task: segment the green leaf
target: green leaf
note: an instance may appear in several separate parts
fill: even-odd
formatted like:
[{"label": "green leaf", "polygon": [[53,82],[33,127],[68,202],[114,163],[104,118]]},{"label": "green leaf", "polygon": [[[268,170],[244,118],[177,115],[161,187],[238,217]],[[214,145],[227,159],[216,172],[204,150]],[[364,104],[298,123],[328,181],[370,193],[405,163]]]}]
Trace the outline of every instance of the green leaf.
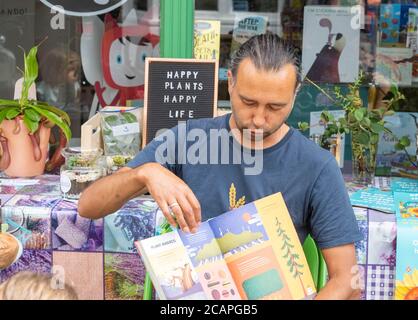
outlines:
[{"label": "green leaf", "polygon": [[10,100],[0,99],[0,106],[9,107],[9,106],[14,107],[19,107],[19,102],[16,100]]},{"label": "green leaf", "polygon": [[366,118],[363,118],[362,122],[365,126],[369,127],[371,124],[371,120],[369,118],[365,117]]},{"label": "green leaf", "polygon": [[370,127],[371,127],[372,132],[377,133],[379,133],[383,131],[384,130],[384,126],[378,123],[372,123]]},{"label": "green leaf", "polygon": [[3,122],[3,121],[6,117],[6,115],[9,110],[7,109],[2,109],[4,110],[0,110],[0,123]]},{"label": "green leaf", "polygon": [[28,109],[25,109],[24,113],[26,117],[35,122],[39,122],[41,119],[41,118],[40,114],[32,109],[26,108]]},{"label": "green leaf", "polygon": [[28,54],[25,58],[25,80],[27,83],[29,89],[31,85],[32,85],[38,76],[38,65],[36,56],[38,48],[39,47],[35,46],[30,49],[30,50]]},{"label": "green leaf", "polygon": [[404,150],[405,147],[401,144],[400,143],[396,143],[395,146],[395,150],[399,151]]},{"label": "green leaf", "polygon": [[6,114],[6,118],[9,120],[11,120],[15,118],[19,115],[20,115],[20,110],[17,108],[11,108],[13,109],[9,109]]},{"label": "green leaf", "polygon": [[379,139],[379,134],[372,134],[370,138],[370,143],[373,144],[378,143]]},{"label": "green leaf", "polygon": [[50,121],[58,126],[63,132],[66,137],[67,141],[70,141],[71,137],[71,131],[68,125],[64,120],[54,113],[52,112],[33,105],[30,105],[30,107],[46,118]]},{"label": "green leaf", "polygon": [[38,64],[36,56],[37,54],[38,46],[32,47],[27,55],[26,54],[23,48],[22,49],[24,56],[24,74],[22,88],[20,102],[19,100],[20,105],[24,105],[27,103],[28,99],[29,90],[35,81],[38,75]]},{"label": "green leaf", "polygon": [[298,127],[301,131],[305,131],[309,128],[309,124],[306,122],[298,122]]},{"label": "green leaf", "polygon": [[339,133],[338,132],[338,127],[334,124],[329,124],[327,128],[327,130],[331,135]]},{"label": "green leaf", "polygon": [[71,125],[71,120],[68,114],[64,111],[56,107],[52,106],[47,103],[38,101],[33,101],[34,103],[29,104],[52,112],[58,115],[59,116],[70,125]]},{"label": "green leaf", "polygon": [[364,114],[362,109],[358,109],[354,112],[354,116],[356,120],[360,122],[363,119],[364,115]]},{"label": "green leaf", "polygon": [[398,92],[398,88],[397,85],[396,85],[392,83],[390,89],[390,91],[395,97],[399,91]]},{"label": "green leaf", "polygon": [[368,134],[364,132],[360,132],[360,133],[354,135],[353,140],[358,143],[364,145],[368,145],[370,141],[370,138]]},{"label": "green leaf", "polygon": [[324,122],[328,122],[330,121],[331,113],[330,115],[329,111],[323,111],[320,116],[320,119],[324,121]]},{"label": "green leaf", "polygon": [[35,121],[30,118],[27,114],[26,112],[23,118],[23,121],[26,126],[31,133],[35,133],[38,129],[39,125],[39,121]]},{"label": "green leaf", "polygon": [[407,137],[409,136],[404,136],[400,138],[399,143],[401,144],[405,147],[411,146],[410,145],[411,143],[409,138]]}]

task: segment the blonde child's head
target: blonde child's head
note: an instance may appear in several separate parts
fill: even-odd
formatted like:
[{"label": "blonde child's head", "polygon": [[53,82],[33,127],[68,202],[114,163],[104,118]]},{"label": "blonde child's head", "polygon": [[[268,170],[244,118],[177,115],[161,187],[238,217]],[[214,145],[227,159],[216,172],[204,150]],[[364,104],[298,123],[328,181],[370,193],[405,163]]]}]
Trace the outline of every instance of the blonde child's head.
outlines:
[{"label": "blonde child's head", "polygon": [[9,266],[16,261],[16,260],[20,254],[21,249],[21,245],[19,241],[13,236],[7,233],[0,233],[0,270],[7,268]]},{"label": "blonde child's head", "polygon": [[64,284],[61,286],[56,284],[52,275],[44,274],[40,274],[29,272],[20,272],[10,278],[5,282],[0,285],[0,300],[77,300],[78,298],[76,292],[71,286]]}]

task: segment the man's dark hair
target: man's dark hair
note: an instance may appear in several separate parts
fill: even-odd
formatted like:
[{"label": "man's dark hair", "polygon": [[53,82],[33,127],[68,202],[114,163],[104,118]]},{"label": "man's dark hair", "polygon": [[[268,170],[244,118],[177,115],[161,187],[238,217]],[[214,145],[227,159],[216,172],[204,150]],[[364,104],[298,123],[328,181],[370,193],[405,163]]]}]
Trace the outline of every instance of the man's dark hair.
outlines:
[{"label": "man's dark hair", "polygon": [[254,36],[241,45],[239,49],[233,54],[230,64],[230,69],[235,81],[240,62],[249,57],[258,70],[277,71],[286,64],[294,65],[297,78],[296,88],[301,82],[300,65],[298,53],[293,46],[275,34],[271,33],[262,34]]}]

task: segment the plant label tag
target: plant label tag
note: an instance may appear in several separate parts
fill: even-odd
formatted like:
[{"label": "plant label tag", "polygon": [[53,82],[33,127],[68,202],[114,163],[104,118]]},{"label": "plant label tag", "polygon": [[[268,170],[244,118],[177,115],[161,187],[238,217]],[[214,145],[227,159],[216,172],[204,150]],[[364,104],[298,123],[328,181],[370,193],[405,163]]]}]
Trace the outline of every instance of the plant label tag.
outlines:
[{"label": "plant label tag", "polygon": [[131,134],[139,133],[139,124],[137,123],[128,123],[130,124],[117,125],[119,126],[112,127],[113,134],[116,138],[116,136],[121,136]]}]

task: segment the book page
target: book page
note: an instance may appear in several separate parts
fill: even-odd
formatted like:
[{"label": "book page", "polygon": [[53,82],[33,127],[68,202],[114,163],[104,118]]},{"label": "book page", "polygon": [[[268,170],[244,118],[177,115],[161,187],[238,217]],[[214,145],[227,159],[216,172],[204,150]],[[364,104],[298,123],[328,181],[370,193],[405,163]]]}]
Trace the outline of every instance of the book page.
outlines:
[{"label": "book page", "polygon": [[[276,194],[246,205],[210,220],[209,223],[240,294],[242,298],[252,300],[261,299],[265,300],[272,299],[303,299],[315,293],[315,289],[309,269],[291,220],[280,194]],[[274,224],[277,218],[280,222],[286,239],[283,241],[277,233],[279,227]]]},{"label": "book page", "polygon": [[266,229],[270,244],[280,265],[283,269],[288,287],[293,299],[306,299],[314,297],[316,290],[304,252],[295,228],[281,193],[277,193],[254,202],[258,211],[262,222]]},{"label": "book page", "polygon": [[222,253],[218,245],[214,235],[207,221],[203,222],[196,233],[185,233],[178,229],[179,235],[188,253],[194,267],[198,275],[202,287],[209,299],[220,300],[234,300],[241,299],[236,286],[233,281],[231,274],[222,256]]},{"label": "book page", "polygon": [[199,281],[198,276],[177,231],[174,231],[140,241],[134,242],[137,248],[145,265],[147,270],[150,274],[153,283],[158,295],[161,299],[174,300],[204,300],[208,299]]}]

